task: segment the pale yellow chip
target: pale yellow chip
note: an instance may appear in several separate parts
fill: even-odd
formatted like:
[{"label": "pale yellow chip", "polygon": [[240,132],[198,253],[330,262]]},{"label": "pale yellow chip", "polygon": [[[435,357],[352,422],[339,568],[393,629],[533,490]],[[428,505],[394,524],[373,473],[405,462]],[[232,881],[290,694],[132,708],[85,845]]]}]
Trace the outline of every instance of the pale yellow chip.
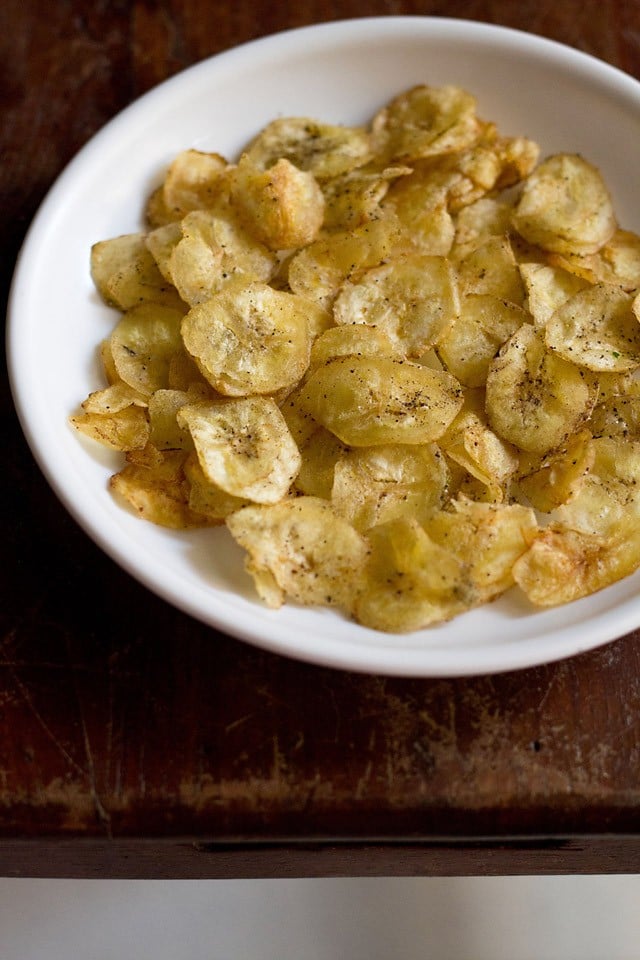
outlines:
[{"label": "pale yellow chip", "polygon": [[189,485],[184,473],[185,455],[181,452],[170,452],[157,459],[150,465],[130,463],[110,479],[110,487],[113,492],[127,502],[139,517],[155,524],[173,529],[186,529],[208,525],[209,521],[206,516],[195,513],[189,506]]},{"label": "pale yellow chip", "polygon": [[390,255],[401,239],[400,226],[395,218],[386,216],[366,223],[350,231],[336,232],[320,238],[296,254],[289,264],[288,281],[293,292],[327,307],[331,306],[344,280],[355,279],[366,270],[378,265]]},{"label": "pale yellow chip", "polygon": [[347,519],[359,530],[364,531],[378,524],[402,517],[422,522],[442,505],[448,492],[449,473],[444,456],[435,444],[412,446],[390,444],[342,452],[334,465],[331,499],[336,511]]},{"label": "pale yellow chip", "polygon": [[545,339],[547,344],[555,353],[564,358],[596,372],[602,371],[623,372],[635,370],[640,366],[640,305],[631,294],[616,286],[599,283],[578,292],[555,310],[545,326]]},{"label": "pale yellow chip", "polygon": [[[349,231],[381,215],[381,205],[394,181],[411,173],[411,168],[399,165],[378,167],[373,165],[349,171],[326,181],[320,181],[325,201],[324,220],[324,227],[333,230]],[[431,250],[427,252],[446,253],[449,248],[444,249]]]},{"label": "pale yellow chip", "polygon": [[372,629],[395,633],[402,633],[422,629],[447,620],[462,612],[471,605],[464,585],[464,563],[452,552],[434,541],[416,521],[400,518],[372,528],[366,536],[370,545],[370,555],[365,569],[361,588],[355,598],[355,616],[358,622]]},{"label": "pale yellow chip", "polygon": [[526,306],[537,328],[543,329],[556,311],[571,298],[589,286],[589,282],[559,267],[546,264],[526,262],[520,265],[520,272],[526,289]]},{"label": "pale yellow chip", "polygon": [[513,222],[516,229],[525,239],[550,251],[572,254],[587,254],[596,252],[610,240],[614,233],[617,225],[609,192],[599,170],[578,154],[556,154],[541,162],[527,180],[514,214]]},{"label": "pale yellow chip", "polygon": [[123,381],[143,395],[150,396],[154,391],[168,386],[168,374],[171,357],[183,347],[180,337],[180,326],[182,319],[182,312],[166,306],[145,303],[131,309],[124,314],[113,331],[110,342],[114,365],[119,376]]},{"label": "pale yellow chip", "polygon": [[240,160],[232,185],[231,196],[234,206],[250,233],[270,249],[275,251],[292,249],[308,245],[316,238],[323,224],[325,203],[322,191],[312,173],[299,169],[286,158],[281,158],[265,171],[253,165],[247,155]]},{"label": "pale yellow chip", "polygon": [[111,414],[86,412],[70,417],[70,422],[78,431],[105,446],[124,452],[143,448],[147,443],[149,436],[149,426],[147,413],[145,409],[136,405],[130,405]]},{"label": "pale yellow chip", "polygon": [[304,117],[284,117],[273,121],[263,128],[247,147],[244,154],[259,169],[266,170],[274,165],[279,159],[284,158],[303,171],[307,171],[322,180],[339,176],[366,163],[371,157],[370,138],[368,132],[362,127],[332,125]]},{"label": "pale yellow chip", "polygon": [[184,463],[184,473],[189,485],[188,504],[190,509],[197,514],[204,516],[214,524],[221,524],[232,513],[250,504],[249,500],[237,497],[226,492],[212,482],[206,475],[195,452],[191,452],[187,457]]},{"label": "pale yellow chip", "polygon": [[342,357],[314,371],[302,389],[300,401],[309,413],[347,445],[367,446],[391,443],[428,443],[438,439],[450,424],[463,403],[462,391],[457,381],[450,375],[419,364],[387,358]]},{"label": "pale yellow chip", "polygon": [[520,466],[521,473],[516,481],[520,492],[535,509],[544,513],[548,513],[569,502],[577,496],[595,461],[595,449],[590,431],[583,429],[572,435],[563,448],[541,458],[526,458]]},{"label": "pale yellow chip", "polygon": [[359,323],[351,323],[343,325],[331,327],[318,336],[312,345],[310,360],[310,371],[334,359],[347,356],[366,357],[394,357],[399,360],[405,355],[397,341],[392,340],[388,333],[378,327]]},{"label": "pale yellow chip", "polygon": [[191,438],[188,431],[178,426],[177,419],[177,413],[185,405],[194,401],[194,397],[186,390],[167,389],[157,389],[149,399],[150,441],[157,450],[190,450],[192,446]]},{"label": "pale yellow chip", "polygon": [[464,574],[470,605],[489,602],[510,588],[514,583],[513,566],[526,551],[537,532],[538,526],[534,511],[520,504],[486,504],[464,499],[452,502],[452,510],[436,512],[427,522],[426,529],[432,539],[455,554],[464,565]]},{"label": "pale yellow chip", "polygon": [[295,484],[297,490],[307,495],[321,497],[330,501],[334,482],[334,475],[336,463],[343,457],[347,449],[335,436],[323,427],[318,427],[310,437],[300,446],[301,460],[301,465]]},{"label": "pale yellow chip", "polygon": [[458,212],[454,222],[455,228],[454,249],[457,260],[461,260],[479,246],[491,238],[498,238],[506,236],[510,229],[513,210],[513,203],[509,202],[503,198],[491,197],[482,197],[473,203],[466,206]]},{"label": "pale yellow chip", "polygon": [[445,453],[474,477],[490,489],[494,500],[501,501],[507,496],[507,484],[518,468],[519,461],[516,449],[489,428],[482,405],[483,396],[477,397],[469,390],[465,404],[439,442]]},{"label": "pale yellow chip", "polygon": [[438,342],[454,323],[459,313],[459,300],[455,273],[449,261],[443,257],[416,255],[407,255],[365,272],[359,281],[345,283],[334,304],[334,318],[338,324],[368,324],[386,332],[405,356],[416,357]]},{"label": "pale yellow chip", "polygon": [[521,276],[509,238],[504,236],[490,238],[476,247],[459,262],[457,266],[459,285],[461,295],[487,295],[508,301],[517,305],[522,305],[524,301],[524,288]]},{"label": "pale yellow chip", "polygon": [[473,96],[461,88],[451,85],[436,87],[425,85],[417,85],[396,97],[375,116],[372,123],[373,149],[388,160],[407,162],[419,158],[462,149],[475,143],[482,129],[476,116],[476,102]]},{"label": "pale yellow chip", "polygon": [[636,527],[607,539],[600,536],[552,526],[540,531],[530,548],[515,564],[513,571],[515,580],[534,605],[546,607],[569,603],[592,594],[620,580],[636,571],[640,565],[640,538]]},{"label": "pale yellow chip", "polygon": [[117,413],[132,405],[144,407],[148,406],[148,399],[140,394],[134,388],[123,382],[118,380],[105,388],[91,393],[82,403],[82,407],[85,412],[91,414],[100,414],[109,415]]},{"label": "pale yellow chip", "polygon": [[208,480],[229,494],[258,503],[275,503],[285,497],[297,475],[300,467],[300,454],[283,417],[273,399],[266,397],[251,397],[217,403],[185,405],[177,413],[178,426],[188,430],[191,435],[199,461]]},{"label": "pale yellow chip", "polygon": [[90,268],[92,278],[103,300],[109,305],[125,310],[147,301],[172,305],[177,305],[179,301],[175,291],[162,275],[153,256],[147,248],[144,234],[129,234],[98,242],[92,246]]},{"label": "pale yellow chip", "polygon": [[182,337],[186,348],[194,358],[203,375],[216,390],[228,396],[241,396],[273,393],[281,389],[294,386],[306,371],[309,361],[312,337],[308,316],[315,307],[297,296],[273,289],[265,283],[233,284],[208,301],[192,308],[182,322]]},{"label": "pale yellow chip", "polygon": [[589,381],[578,367],[549,350],[541,337],[531,324],[525,323],[507,342],[490,366],[486,386],[486,407],[490,426],[499,436],[523,450],[543,454],[559,446],[587,418],[596,396]]},{"label": "pale yellow chip", "polygon": [[482,386],[486,381],[490,366],[498,350],[528,319],[525,311],[518,305],[488,294],[470,294],[462,298],[458,317],[451,328],[440,339],[437,345],[437,353],[450,372],[466,387],[473,388]]},{"label": "pale yellow chip", "polygon": [[226,184],[225,175],[229,166],[226,160],[219,154],[189,149],[178,154],[168,169],[162,187],[162,201],[164,209],[172,214],[175,219],[179,219],[192,210],[208,209],[214,206],[223,191]]},{"label": "pale yellow chip", "polygon": [[304,604],[351,607],[360,579],[361,570],[367,558],[368,548],[366,541],[347,521],[337,516],[328,502],[319,498],[302,496],[271,506],[249,506],[230,515],[226,522],[233,537],[247,552],[246,570],[252,575],[259,594],[269,606],[277,607],[287,598]]},{"label": "pale yellow chip", "polygon": [[640,441],[615,437],[611,438],[594,438],[592,442],[594,454],[591,467],[575,496],[559,507],[554,514],[554,519],[565,527],[595,536],[610,537],[619,532],[624,531],[631,535],[634,529],[638,529],[640,517]]}]

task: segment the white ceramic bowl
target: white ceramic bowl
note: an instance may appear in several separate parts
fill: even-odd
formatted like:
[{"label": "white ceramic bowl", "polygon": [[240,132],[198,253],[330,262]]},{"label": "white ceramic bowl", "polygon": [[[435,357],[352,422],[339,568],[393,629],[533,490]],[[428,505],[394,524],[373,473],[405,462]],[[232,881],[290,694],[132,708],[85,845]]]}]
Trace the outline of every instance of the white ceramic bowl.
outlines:
[{"label": "white ceramic bowl", "polygon": [[255,131],[278,115],[307,115],[335,123],[363,122],[396,92],[418,83],[462,85],[477,96],[480,116],[496,121],[503,133],[533,136],[545,151],[581,152],[604,171],[623,225],[640,230],[640,193],[637,188],[640,134],[640,84],[608,65],[566,47],[521,32],[460,20],[385,17],[333,23],[277,34],[230,51],[188,69],[138,100],[112,121],[81,151],[56,182],[34,221],[19,260],[11,295],[8,342],[11,380],[18,413],[37,462],[67,509],[110,556],[151,590],[202,621],[259,646],[303,660],[355,670],[411,676],[455,676],[502,671],[552,661],[600,645],[640,625],[639,575],[632,577],[589,598],[555,610],[536,612],[514,591],[492,605],[466,614],[445,625],[406,636],[388,636],[357,626],[333,611],[288,607],[272,612],[261,606],[243,569],[242,556],[224,529],[175,533],[141,522],[116,503],[107,491],[107,481],[120,460],[80,437],[68,426],[68,416],[99,382],[95,347],[111,328],[114,317],[93,292],[87,265],[91,243],[140,228],[143,199],[177,151],[190,146],[218,151],[232,158]]}]

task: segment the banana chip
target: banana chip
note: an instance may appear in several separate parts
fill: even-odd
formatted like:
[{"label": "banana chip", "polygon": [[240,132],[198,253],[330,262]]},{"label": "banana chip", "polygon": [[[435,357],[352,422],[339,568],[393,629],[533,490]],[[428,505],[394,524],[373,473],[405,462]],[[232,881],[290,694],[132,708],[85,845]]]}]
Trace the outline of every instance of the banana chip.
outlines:
[{"label": "banana chip", "polygon": [[386,332],[392,341],[396,342],[405,356],[416,357],[438,342],[458,317],[459,305],[456,276],[447,258],[416,255],[408,255],[366,272],[358,282],[346,282],[336,300],[333,312],[337,324],[368,324]]},{"label": "banana chip", "polygon": [[315,308],[294,295],[274,290],[266,284],[250,283],[230,286],[214,297],[190,310],[182,324],[182,338],[186,348],[195,360],[204,377],[220,393],[230,396],[273,393],[283,388],[295,386],[309,364],[312,336],[308,316]]},{"label": "banana chip", "polygon": [[301,396],[301,404],[316,420],[336,435],[343,443],[353,446],[369,446],[396,442],[411,444],[430,443],[442,435],[462,405],[463,399],[460,384],[450,375],[418,364],[386,358],[341,357],[314,371],[304,386]]},{"label": "banana chip", "polygon": [[610,195],[599,171],[585,159],[575,154],[558,154],[544,160],[527,179],[513,218],[515,229],[527,240],[547,250],[563,254],[589,254],[597,251],[612,238],[617,226]]},{"label": "banana chip", "polygon": [[578,292],[555,310],[545,325],[545,339],[548,346],[561,357],[594,371],[626,372],[637,369],[640,365],[640,302],[620,287],[599,283]]},{"label": "banana chip", "polygon": [[227,525],[233,537],[248,552],[247,570],[253,576],[258,592],[269,606],[276,607],[289,598],[300,603],[351,608],[359,583],[360,573],[368,554],[368,544],[347,521],[337,516],[328,502],[319,498],[303,496],[271,506],[249,506],[227,517]]},{"label": "banana chip", "polygon": [[258,503],[276,503],[287,494],[298,473],[301,461],[299,451],[277,406],[271,398],[252,397],[218,403],[185,405],[177,413],[177,425],[189,431],[202,469],[207,479],[227,493]]},{"label": "banana chip", "polygon": [[543,454],[557,447],[584,422],[593,406],[594,391],[584,374],[578,367],[551,352],[531,324],[525,323],[506,343],[490,366],[486,384],[486,408],[490,425],[499,436],[523,450]]}]

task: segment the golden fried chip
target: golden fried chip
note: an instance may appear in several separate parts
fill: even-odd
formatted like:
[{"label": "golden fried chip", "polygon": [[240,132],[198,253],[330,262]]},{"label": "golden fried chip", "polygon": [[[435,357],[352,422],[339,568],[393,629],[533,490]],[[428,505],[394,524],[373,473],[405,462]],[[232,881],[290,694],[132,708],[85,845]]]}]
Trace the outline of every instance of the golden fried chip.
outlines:
[{"label": "golden fried chip", "polygon": [[410,518],[423,522],[431,513],[442,505],[448,491],[449,472],[444,458],[436,444],[412,446],[389,444],[376,447],[361,448],[342,453],[335,461],[333,473],[333,485],[330,495],[336,512],[350,521],[357,530],[364,531],[377,524],[401,517]]},{"label": "golden fried chip", "polygon": [[132,405],[146,407],[148,403],[147,398],[143,397],[134,389],[127,384],[118,380],[102,390],[92,392],[81,405],[85,413],[111,415],[119,412]]},{"label": "golden fried chip", "polygon": [[564,269],[546,264],[529,262],[520,264],[520,272],[526,289],[526,306],[537,328],[543,329],[557,309],[588,286],[588,282]]},{"label": "golden fried chip", "polygon": [[300,399],[302,405],[314,418],[350,446],[367,446],[398,442],[411,444],[433,442],[444,432],[462,405],[462,391],[457,381],[450,375],[419,364],[387,358],[341,357],[314,371],[302,389]]},{"label": "golden fried chip", "polygon": [[418,85],[396,97],[375,116],[372,123],[372,139],[374,151],[382,155],[389,161],[409,162],[418,158],[462,149],[474,143],[480,134],[481,128],[476,115],[476,102],[474,97],[461,88],[450,85],[439,87]]},{"label": "golden fried chip", "polygon": [[215,524],[223,523],[227,516],[245,506],[249,505],[251,501],[231,495],[226,492],[212,482],[206,475],[195,452],[191,452],[187,457],[184,463],[184,473],[189,485],[188,504],[190,509],[197,514],[205,517]]},{"label": "golden fried chip", "polygon": [[595,252],[611,239],[617,226],[609,192],[599,171],[585,159],[576,154],[556,154],[541,162],[527,180],[513,216],[514,228],[527,240],[551,251],[570,254],[589,254]]},{"label": "golden fried chip", "polygon": [[521,473],[517,481],[518,488],[536,510],[546,513],[551,512],[576,497],[595,461],[595,448],[589,430],[583,429],[572,435],[561,449],[541,458],[530,458],[534,462],[523,462],[520,467]]},{"label": "golden fried chip", "polygon": [[319,367],[336,358],[348,356],[365,357],[394,357],[399,359],[405,356],[398,342],[394,342],[386,332],[376,326],[370,326],[360,323],[351,323],[347,325],[330,327],[317,338],[312,346],[310,360],[310,370]]},{"label": "golden fried chip", "polygon": [[269,606],[277,607],[287,598],[305,604],[351,607],[368,550],[366,542],[347,521],[337,516],[328,502],[319,498],[303,496],[270,506],[249,506],[227,517],[227,525],[233,537],[247,552],[247,570],[253,576],[258,593]]},{"label": "golden fried chip", "polygon": [[437,345],[437,353],[448,369],[464,386],[472,388],[484,385],[491,364],[498,350],[528,319],[524,309],[511,302],[503,300],[491,295],[470,295],[462,297],[459,315],[450,330],[443,335]]},{"label": "golden fried chip", "polygon": [[465,566],[465,580],[467,593],[473,605],[491,601],[514,585],[513,566],[528,548],[537,531],[538,526],[533,510],[519,504],[486,504],[463,499],[454,501],[450,511],[438,511],[427,521],[426,530],[433,540],[456,555]]},{"label": "golden fried chip", "polygon": [[182,319],[182,312],[169,307],[156,304],[145,303],[131,309],[124,314],[113,331],[110,344],[116,371],[121,379],[144,396],[150,396],[154,391],[168,386],[168,373],[171,356],[182,348],[180,336],[180,326]]},{"label": "golden fried chip", "polygon": [[366,223],[350,231],[332,233],[319,239],[297,253],[289,263],[288,280],[293,292],[327,307],[331,305],[344,281],[356,278],[367,269],[378,265],[390,254],[401,238],[400,227],[394,218],[386,216]]},{"label": "golden fried chip", "polygon": [[203,375],[216,390],[228,396],[239,396],[270,393],[295,385],[306,371],[309,361],[312,336],[308,316],[314,307],[295,295],[275,290],[262,283],[238,284],[230,286],[206,302],[192,308],[182,322],[182,337],[185,347],[194,358]]},{"label": "golden fried chip", "polygon": [[162,201],[163,209],[171,213],[175,219],[181,219],[186,214],[194,210],[210,209],[222,193],[226,185],[225,175],[228,169],[227,161],[220,154],[203,152],[193,149],[189,149],[178,154],[168,169],[162,187]]},{"label": "golden fried chip", "polygon": [[130,405],[111,414],[97,413],[83,413],[71,417],[70,422],[78,431],[104,445],[120,451],[127,451],[144,447],[149,437],[149,427],[146,409],[136,405]]},{"label": "golden fried chip", "polygon": [[368,132],[361,127],[331,125],[303,117],[284,117],[273,121],[262,129],[245,150],[245,155],[258,169],[267,170],[280,159],[285,158],[301,170],[309,172],[321,180],[337,177],[362,165],[370,159],[371,151]]},{"label": "golden fried chip", "polygon": [[264,171],[254,165],[246,155],[240,161],[233,181],[231,193],[232,202],[250,233],[273,251],[287,250],[304,246],[312,242],[317,236],[323,223],[324,213],[324,195],[313,174],[299,169],[286,158],[279,159],[270,167]]},{"label": "golden fried chip", "polygon": [[[394,180],[411,174],[411,168],[398,165],[379,168],[372,165],[350,171],[326,181],[320,181],[325,201],[324,224],[325,229],[349,231],[381,215],[381,204]],[[436,253],[447,253],[448,248],[426,251]]]},{"label": "golden fried chip", "polygon": [[580,291],[557,308],[547,322],[544,333],[547,345],[560,356],[596,372],[603,371],[623,372],[637,369],[640,365],[640,305],[631,294],[616,286],[599,283]]},{"label": "golden fried chip", "polygon": [[392,341],[397,343],[404,356],[417,357],[438,342],[453,324],[459,314],[459,302],[456,279],[452,266],[446,258],[417,255],[408,255],[367,271],[357,282],[345,282],[334,304],[334,318],[338,324],[367,324],[386,332]]},{"label": "golden fried chip", "polygon": [[491,490],[494,501],[502,501],[506,495],[506,484],[515,473],[519,463],[517,452],[513,446],[499,437],[488,426],[482,404],[483,396],[476,397],[469,391],[465,404],[440,440],[443,452]]},{"label": "golden fried chip", "polygon": [[229,494],[259,503],[276,503],[287,494],[300,469],[300,454],[283,417],[273,399],[266,397],[251,397],[216,403],[185,405],[177,413],[177,424],[190,432],[198,458],[207,479]]},{"label": "golden fried chip", "polygon": [[335,436],[323,427],[319,427],[300,447],[301,465],[295,484],[297,490],[307,495],[331,499],[331,492],[333,487],[335,466],[338,461],[345,453],[347,448]]},{"label": "golden fried chip", "polygon": [[188,503],[189,486],[184,474],[184,465],[185,455],[181,452],[169,452],[150,465],[129,464],[111,478],[110,487],[114,493],[125,500],[141,518],[158,525],[174,529],[185,529],[208,525],[208,518],[191,510]]},{"label": "golden fried chip", "polygon": [[587,418],[596,395],[582,370],[549,350],[532,325],[525,323],[507,342],[489,368],[486,386],[486,407],[490,426],[499,436],[523,450],[543,454],[559,446]]},{"label": "golden fried chip", "polygon": [[158,268],[155,260],[146,245],[144,234],[129,234],[96,243],[92,246],[90,267],[92,278],[104,302],[125,311],[145,301],[178,306],[179,300],[175,291],[167,282]]},{"label": "golden fried chip", "polygon": [[552,526],[540,531],[530,548],[514,565],[513,572],[516,581],[532,603],[538,606],[553,606],[571,602],[594,593],[618,581],[634,572],[640,565],[640,538],[636,530],[605,539],[597,535]]},{"label": "golden fried chip", "polygon": [[477,246],[458,263],[457,268],[461,295],[487,295],[519,305],[524,303],[524,287],[510,241],[506,236],[488,238],[483,244]]},{"label": "golden fried chip", "polygon": [[367,535],[371,552],[363,575],[361,587],[355,598],[355,617],[362,625],[387,632],[402,633],[421,629],[448,620],[468,608],[464,579],[464,563],[449,550],[432,540],[416,521],[400,518],[372,528]]}]

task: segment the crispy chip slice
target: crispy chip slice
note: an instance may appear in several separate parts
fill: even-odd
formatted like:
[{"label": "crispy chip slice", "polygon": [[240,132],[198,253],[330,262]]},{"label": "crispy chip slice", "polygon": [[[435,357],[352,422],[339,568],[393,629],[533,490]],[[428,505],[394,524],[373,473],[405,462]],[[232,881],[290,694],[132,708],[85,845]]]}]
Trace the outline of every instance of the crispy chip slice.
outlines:
[{"label": "crispy chip slice", "polygon": [[310,356],[312,333],[308,318],[315,307],[301,298],[260,283],[249,283],[230,286],[206,302],[192,308],[182,322],[182,336],[185,347],[194,358],[201,372],[218,392],[230,396],[273,393],[281,389],[294,386],[306,371]]},{"label": "crispy chip slice", "polygon": [[453,501],[451,510],[438,511],[427,521],[426,530],[433,540],[454,553],[465,566],[465,575],[468,593],[472,596],[474,605],[491,601],[514,585],[513,566],[528,548],[538,528],[534,510],[518,504],[492,504],[475,502],[467,499]]},{"label": "crispy chip slice", "polygon": [[481,132],[481,126],[476,116],[476,102],[473,96],[461,88],[451,85],[436,87],[425,85],[417,85],[392,99],[390,103],[377,113],[372,122],[372,139],[374,152],[384,156],[388,161],[407,162],[420,158],[462,149],[476,142]]},{"label": "crispy chip slice", "polygon": [[188,503],[189,485],[184,474],[185,455],[181,452],[172,451],[157,458],[149,464],[130,463],[112,477],[110,481],[111,490],[126,501],[140,517],[155,524],[173,529],[186,529],[208,525],[208,518],[191,510]]},{"label": "crispy chip slice", "polygon": [[144,303],[127,311],[121,318],[111,336],[111,348],[114,364],[119,377],[142,395],[149,396],[156,390],[168,386],[168,373],[171,356],[182,348],[180,336],[180,326],[182,319],[182,311],[157,304]]},{"label": "crispy chip slice", "polygon": [[146,409],[136,405],[130,405],[111,414],[83,412],[70,418],[70,422],[78,431],[103,445],[121,451],[126,451],[143,448],[146,444],[149,436],[149,425]]},{"label": "crispy chip slice", "polygon": [[487,424],[483,406],[484,397],[481,391],[478,396],[469,390],[465,399],[465,404],[440,440],[441,447],[447,455],[492,491],[493,500],[500,501],[506,498],[507,484],[518,468],[519,461],[516,449],[498,436]]},{"label": "crispy chip slice", "polygon": [[283,157],[301,170],[309,172],[321,180],[337,177],[365,164],[370,158],[371,152],[369,133],[364,127],[331,125],[307,117],[284,117],[273,121],[263,128],[246,148],[245,155],[258,169],[267,170]]},{"label": "crispy chip slice", "polygon": [[147,301],[178,306],[179,300],[175,291],[162,275],[151,253],[147,248],[144,234],[138,233],[119,236],[111,239],[95,243],[91,249],[90,267],[92,279],[102,299],[110,306],[125,310]]},{"label": "crispy chip slice", "polygon": [[412,446],[390,444],[381,446],[344,451],[334,464],[331,499],[336,512],[350,521],[356,529],[364,531],[377,524],[401,517],[413,518],[421,522],[442,505],[448,491],[449,473],[445,459],[436,444]]},{"label": "crispy chip slice", "polygon": [[616,286],[598,283],[580,291],[557,308],[547,322],[545,329],[545,339],[548,346],[561,357],[594,371],[604,371],[623,372],[637,369],[640,365],[640,305],[633,295]]},{"label": "crispy chip slice", "polygon": [[595,399],[595,391],[583,372],[576,366],[550,351],[532,325],[525,323],[506,343],[490,366],[486,384],[486,407],[490,426],[499,436],[523,450],[543,454],[561,445],[566,438],[573,433],[588,415]]},{"label": "crispy chip slice", "polygon": [[492,197],[482,197],[461,209],[457,214],[454,221],[455,233],[453,249],[457,260],[462,260],[476,248],[491,238],[499,238],[508,235],[511,225],[511,220],[513,212],[513,204],[501,197]]},{"label": "crispy chip slice", "polygon": [[461,299],[459,316],[437,344],[437,353],[450,372],[466,387],[473,388],[482,386],[486,381],[490,365],[499,349],[528,319],[524,309],[513,303],[488,294],[480,295],[470,294]]},{"label": "crispy chip slice", "polygon": [[450,619],[470,606],[464,580],[465,565],[453,552],[435,542],[416,521],[399,518],[369,529],[367,536],[371,551],[363,576],[361,588],[356,596],[354,613],[358,622],[370,628],[387,632],[401,633],[418,630]]},{"label": "crispy chip slice", "polygon": [[321,366],[334,359],[347,356],[368,357],[394,357],[399,359],[404,357],[404,353],[397,341],[392,340],[388,333],[378,327],[359,323],[351,323],[339,326],[331,327],[322,333],[313,343],[310,359],[310,370]]},{"label": "crispy chip slice", "polygon": [[546,264],[528,262],[520,264],[520,272],[526,289],[526,306],[533,319],[535,326],[540,329],[544,328],[556,310],[578,293],[588,287],[588,282],[577,276],[561,268]]},{"label": "crispy chip slice", "polygon": [[591,535],[607,538],[618,532],[625,532],[630,535],[637,526],[640,518],[640,441],[605,437],[592,439],[594,458],[591,468],[581,484],[575,496],[559,507],[554,514],[554,519],[563,526]]},{"label": "crispy chip slice", "polygon": [[216,403],[185,405],[177,413],[177,424],[190,432],[198,458],[207,479],[229,494],[259,503],[276,503],[287,494],[300,469],[300,454],[286,423],[274,400],[269,397],[251,397]]},{"label": "crispy chip slice", "polygon": [[568,603],[594,593],[618,581],[634,572],[640,565],[640,539],[636,528],[609,538],[554,526],[550,526],[540,532],[527,552],[514,564],[513,573],[516,581],[531,602],[537,606],[552,606]]},{"label": "crispy chip slice", "polygon": [[323,427],[319,427],[300,447],[302,462],[295,484],[297,490],[307,495],[319,497],[330,500],[333,486],[335,465],[348,449],[335,436]]},{"label": "crispy chip slice", "polygon": [[535,509],[544,513],[549,513],[576,497],[595,461],[595,449],[590,431],[583,428],[568,438],[566,444],[560,449],[542,458],[524,457],[520,467],[520,474],[517,480],[518,489]]},{"label": "crispy chip slice", "polygon": [[387,358],[341,357],[314,371],[302,389],[300,402],[311,415],[347,445],[368,446],[397,442],[414,444],[433,442],[444,432],[462,405],[462,391],[457,381],[450,375],[419,364]]},{"label": "crispy chip slice", "polygon": [[404,356],[417,357],[438,342],[453,324],[459,314],[459,301],[455,273],[449,261],[443,257],[416,255],[407,255],[403,257],[367,271],[358,281],[345,283],[334,304],[334,318],[338,324],[368,324],[386,332],[392,341],[397,342]]},{"label": "crispy chip slice", "polygon": [[401,231],[396,218],[384,216],[347,231],[335,232],[320,238],[297,253],[289,263],[288,280],[292,291],[326,307],[330,306],[344,281],[356,278],[367,269],[378,265],[388,257],[401,240]]},{"label": "crispy chip slice", "polygon": [[281,158],[266,170],[259,169],[246,154],[240,161],[232,185],[231,196],[235,209],[251,234],[273,251],[286,250],[305,246],[316,239],[324,220],[324,195],[313,174],[299,169],[286,158]]},{"label": "crispy chip slice", "polygon": [[229,494],[213,483],[206,476],[195,451],[191,451],[184,463],[184,473],[189,485],[188,505],[191,510],[198,514],[206,517],[215,524],[222,524],[227,516],[245,506],[249,505],[251,501]]},{"label": "crispy chip slice", "polygon": [[132,405],[147,407],[148,400],[127,384],[118,380],[105,388],[91,393],[82,403],[82,407],[85,412],[91,414],[102,414],[109,415],[117,413]]},{"label": "crispy chip slice", "polygon": [[457,268],[461,295],[488,295],[520,305],[524,303],[524,286],[510,241],[507,236],[490,238],[476,247],[458,263]]},{"label": "crispy chip slice", "polygon": [[188,450],[192,449],[191,437],[188,431],[178,426],[177,419],[177,413],[184,405],[194,402],[194,397],[188,390],[167,389],[156,390],[149,399],[150,441],[156,449],[161,451],[170,450]]},{"label": "crispy chip slice", "polygon": [[595,252],[611,239],[617,226],[610,196],[599,170],[578,154],[557,154],[542,161],[527,180],[514,213],[513,222],[516,229],[525,239],[550,251],[569,254],[589,254]]},{"label": "crispy chip slice", "polygon": [[224,190],[227,182],[226,177],[230,165],[220,154],[188,149],[176,155],[166,174],[162,187],[162,205],[164,210],[170,212],[175,219],[180,219],[191,211],[212,208]]},{"label": "crispy chip slice", "polygon": [[277,607],[287,598],[304,604],[351,607],[368,550],[366,541],[347,521],[337,516],[328,502],[319,498],[302,496],[271,506],[249,506],[227,517],[227,525],[233,537],[247,552],[247,570],[252,575],[259,594],[268,606]]},{"label": "crispy chip slice", "polygon": [[[381,215],[381,205],[391,185],[394,181],[411,173],[411,168],[399,165],[379,167],[375,165],[368,165],[320,182],[325,201],[324,218],[324,228],[332,230],[349,231]],[[434,250],[435,253],[447,252],[447,250]]]}]

